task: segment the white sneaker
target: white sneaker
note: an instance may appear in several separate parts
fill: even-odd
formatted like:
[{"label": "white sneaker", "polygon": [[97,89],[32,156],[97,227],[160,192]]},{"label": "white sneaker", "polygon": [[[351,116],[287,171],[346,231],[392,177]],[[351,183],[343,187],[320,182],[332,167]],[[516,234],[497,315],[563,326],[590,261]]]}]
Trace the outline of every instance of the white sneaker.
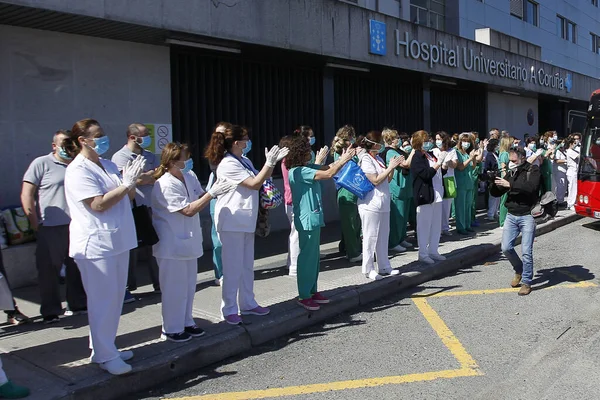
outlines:
[{"label": "white sneaker", "polygon": [[125,363],[120,357],[113,360],[99,364],[99,367],[113,375],[121,375],[129,373],[132,369],[131,365]]},{"label": "white sneaker", "polygon": [[446,260],[446,257],[438,254],[430,254],[429,257],[430,258],[436,261],[442,261]]},{"label": "white sneaker", "polygon": [[134,356],[134,355],[133,351],[125,350],[120,352],[119,351],[121,360],[126,361],[131,360]]},{"label": "white sneaker", "polygon": [[419,257],[419,262],[426,264],[434,264],[435,262],[432,258],[428,257],[422,257],[424,258]]},{"label": "white sneaker", "polygon": [[444,236],[450,236],[454,235],[449,231],[445,230],[441,232],[441,235]]},{"label": "white sneaker", "polygon": [[290,267],[289,270],[288,275],[291,276],[297,276],[297,267]]},{"label": "white sneaker", "polygon": [[395,276],[400,274],[400,271],[396,269],[390,269],[392,270],[384,271],[380,272],[381,275],[384,275]]},{"label": "white sneaker", "polygon": [[413,246],[412,244],[406,241],[404,241],[399,244],[403,247],[404,247],[408,249],[408,248],[412,248]]},{"label": "white sneaker", "polygon": [[391,251],[398,252],[402,252],[406,251],[406,248],[400,245],[395,246],[394,248],[390,249]]},{"label": "white sneaker", "polygon": [[378,281],[383,279],[383,276],[377,273],[376,271],[372,270],[372,272],[371,270],[367,276],[367,278],[375,281]]},{"label": "white sneaker", "polygon": [[363,258],[362,254],[359,254],[358,256],[351,258],[347,259],[349,260],[349,262],[353,263],[362,262]]},{"label": "white sneaker", "polygon": [[222,286],[223,278],[222,276],[220,279],[215,279],[215,281],[214,281],[217,286]]}]

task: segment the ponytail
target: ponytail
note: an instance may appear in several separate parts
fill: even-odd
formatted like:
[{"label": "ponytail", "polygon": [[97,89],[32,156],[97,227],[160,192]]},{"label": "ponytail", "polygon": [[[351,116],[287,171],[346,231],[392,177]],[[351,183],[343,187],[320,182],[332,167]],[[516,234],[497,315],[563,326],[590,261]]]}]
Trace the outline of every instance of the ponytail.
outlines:
[{"label": "ponytail", "polygon": [[78,147],[78,143],[76,144],[70,136],[68,136],[63,140],[62,145],[63,148],[66,152],[72,159],[76,157],[79,153],[81,149]]},{"label": "ponytail", "polygon": [[155,173],[153,175],[154,179],[158,180],[160,178],[168,171],[168,167],[165,166],[161,163],[156,169]]},{"label": "ponytail", "polygon": [[205,158],[213,165],[217,165],[221,162],[225,155],[226,150],[225,145],[225,136],[223,132],[217,131],[212,134],[212,135],[208,145],[205,151]]}]

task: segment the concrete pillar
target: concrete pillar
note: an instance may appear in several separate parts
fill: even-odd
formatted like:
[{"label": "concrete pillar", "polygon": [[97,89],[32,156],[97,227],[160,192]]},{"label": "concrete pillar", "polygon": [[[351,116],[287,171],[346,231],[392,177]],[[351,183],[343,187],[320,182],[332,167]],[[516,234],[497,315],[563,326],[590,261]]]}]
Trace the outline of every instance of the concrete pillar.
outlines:
[{"label": "concrete pillar", "polygon": [[429,77],[423,76],[423,118],[423,127],[422,129],[429,132],[431,129],[431,97]]}]

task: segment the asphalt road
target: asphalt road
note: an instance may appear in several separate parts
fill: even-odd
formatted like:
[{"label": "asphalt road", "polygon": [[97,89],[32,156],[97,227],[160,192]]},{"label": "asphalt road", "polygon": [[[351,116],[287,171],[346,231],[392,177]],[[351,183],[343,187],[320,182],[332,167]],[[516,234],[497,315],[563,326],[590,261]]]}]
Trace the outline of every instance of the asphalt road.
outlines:
[{"label": "asphalt road", "polygon": [[338,399],[343,400],[386,399],[598,399],[600,385],[600,221],[582,220],[538,238],[534,246],[536,277],[533,294],[521,298],[508,287],[513,274],[510,264],[499,255],[483,263],[375,303],[322,324],[274,341],[238,358],[232,359],[132,397],[147,400],[189,398],[187,400],[267,398],[302,400]]}]

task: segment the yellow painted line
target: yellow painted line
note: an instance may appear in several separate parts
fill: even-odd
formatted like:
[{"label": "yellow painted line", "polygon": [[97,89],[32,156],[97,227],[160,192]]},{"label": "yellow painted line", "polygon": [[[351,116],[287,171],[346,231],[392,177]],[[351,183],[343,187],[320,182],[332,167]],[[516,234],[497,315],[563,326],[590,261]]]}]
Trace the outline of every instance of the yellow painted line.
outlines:
[{"label": "yellow painted line", "polygon": [[375,387],[386,385],[410,383],[415,382],[430,381],[438,379],[449,379],[463,377],[478,376],[483,374],[480,371],[468,368],[438,371],[386,377],[344,381],[277,388],[273,388],[262,390],[254,390],[242,392],[233,392],[177,398],[172,400],[244,400],[261,399],[288,396],[303,395],[326,392]]},{"label": "yellow painted line", "polygon": [[461,365],[461,369],[471,369],[479,372],[479,367],[474,359],[470,356],[457,338],[444,322],[439,315],[429,304],[425,298],[413,298],[412,300],[424,316],[444,344],[458,361]]},{"label": "yellow painted line", "polygon": [[[459,296],[476,295],[480,295],[504,293],[514,293],[519,291],[519,288],[501,288],[499,289],[488,289],[465,291],[453,291],[428,294],[417,294],[412,296],[412,298],[424,298],[447,297]],[[598,286],[596,283],[588,281],[580,281],[576,283],[563,284],[551,286],[543,288],[543,290],[565,288],[563,289],[594,287]]]}]

